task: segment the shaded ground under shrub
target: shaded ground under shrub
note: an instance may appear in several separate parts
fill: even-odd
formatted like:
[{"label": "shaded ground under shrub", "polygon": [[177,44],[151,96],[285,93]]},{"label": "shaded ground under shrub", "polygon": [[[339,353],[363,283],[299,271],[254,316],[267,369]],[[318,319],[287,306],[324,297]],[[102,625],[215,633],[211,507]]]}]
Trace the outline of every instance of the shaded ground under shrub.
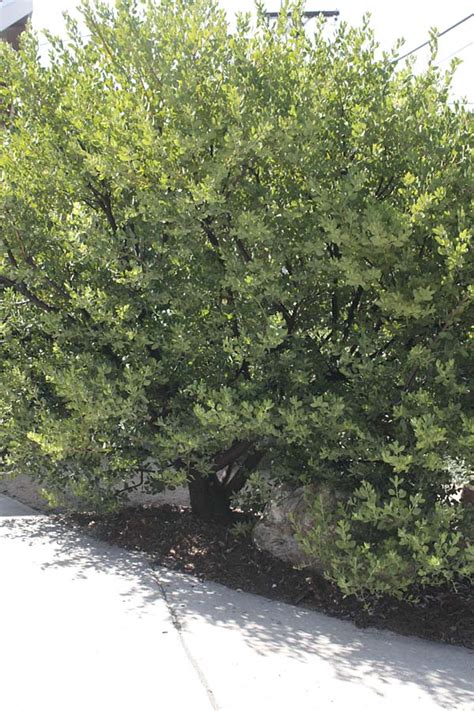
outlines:
[{"label": "shaded ground under shrub", "polygon": [[[204,522],[195,517],[189,509],[167,506],[158,508],[137,507],[125,509],[119,513],[107,515],[81,513],[68,516],[65,520],[79,525],[97,538],[130,549],[144,551],[151,555],[154,563],[187,573],[237,589],[320,611],[339,618],[350,620],[360,627],[376,627],[447,643],[462,645],[474,650],[474,592],[472,586],[462,583],[455,592],[446,588],[430,588],[421,592],[417,603],[402,602],[388,596],[372,603],[370,612],[354,597],[343,598],[338,589],[323,578],[297,569],[256,548],[253,544],[250,535],[239,535],[225,524]],[[236,515],[236,522],[245,522],[245,518]]]}]

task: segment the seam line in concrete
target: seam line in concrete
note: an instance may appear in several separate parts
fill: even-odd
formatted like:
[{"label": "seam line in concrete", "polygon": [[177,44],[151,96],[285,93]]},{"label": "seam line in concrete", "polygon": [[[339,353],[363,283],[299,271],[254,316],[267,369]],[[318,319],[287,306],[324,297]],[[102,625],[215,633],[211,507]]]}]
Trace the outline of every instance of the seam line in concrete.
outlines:
[{"label": "seam line in concrete", "polygon": [[205,690],[213,711],[219,711],[219,707],[217,703],[212,690],[205,675],[198,664],[188,646],[184,637],[182,624],[178,614],[169,599],[165,586],[161,581],[157,572],[152,570],[152,576],[156,583],[160,591],[170,615],[172,624],[178,635],[182,647],[188,660],[196,673],[201,684]]}]

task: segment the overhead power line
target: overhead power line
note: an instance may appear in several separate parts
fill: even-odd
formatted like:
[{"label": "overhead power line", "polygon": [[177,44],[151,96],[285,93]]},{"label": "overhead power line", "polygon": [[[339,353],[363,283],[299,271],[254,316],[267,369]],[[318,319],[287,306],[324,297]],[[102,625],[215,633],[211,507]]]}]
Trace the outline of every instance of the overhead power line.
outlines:
[{"label": "overhead power line", "polygon": [[446,61],[447,61],[453,57],[458,55],[463,51],[468,48],[474,45],[474,41],[472,41],[459,48],[446,57],[438,61],[438,64],[440,64]]},{"label": "overhead power line", "polygon": [[[304,11],[302,14],[304,18],[308,20],[320,16],[327,18],[334,17],[338,17],[340,13],[338,10],[329,11],[321,10],[316,10],[314,11]],[[264,13],[268,19],[278,19],[280,12],[272,12],[268,11]],[[288,17],[291,17],[291,12],[287,13]]]},{"label": "overhead power line", "polygon": [[[461,20],[457,22],[445,30],[437,34],[436,37],[438,38],[446,34],[462,24],[467,21],[474,17],[474,13],[472,13]],[[402,60],[430,44],[431,40],[430,39],[406,53],[400,57],[394,60],[394,64]]]}]

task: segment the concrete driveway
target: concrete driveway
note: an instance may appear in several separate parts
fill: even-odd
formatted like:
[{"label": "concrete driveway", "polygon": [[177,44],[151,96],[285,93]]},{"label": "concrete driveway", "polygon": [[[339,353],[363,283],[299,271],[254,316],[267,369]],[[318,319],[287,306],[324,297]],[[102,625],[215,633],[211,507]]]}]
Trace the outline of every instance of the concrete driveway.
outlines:
[{"label": "concrete driveway", "polygon": [[470,711],[474,708],[474,654],[467,650],[372,630],[360,631],[350,623],[199,580],[161,568],[153,570],[146,557],[100,543],[34,512],[0,496],[0,708],[11,711],[97,711],[210,709],[239,710],[359,711],[414,709],[421,711],[439,709]]}]

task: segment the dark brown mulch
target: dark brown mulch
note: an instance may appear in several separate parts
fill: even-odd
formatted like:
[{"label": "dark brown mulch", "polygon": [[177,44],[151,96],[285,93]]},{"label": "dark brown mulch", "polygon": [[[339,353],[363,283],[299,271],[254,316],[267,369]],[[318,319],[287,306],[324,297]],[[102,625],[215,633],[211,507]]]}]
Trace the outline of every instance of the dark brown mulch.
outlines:
[{"label": "dark brown mulch", "polygon": [[474,649],[474,590],[467,584],[459,585],[457,592],[441,588],[422,591],[418,604],[402,602],[388,596],[373,603],[369,613],[362,603],[352,597],[343,598],[338,589],[323,578],[297,569],[256,548],[248,535],[238,535],[224,523],[200,521],[189,510],[168,506],[157,508],[129,508],[112,515],[76,514],[68,518],[100,539],[131,549],[144,551],[152,555],[155,563],[233,588],[265,596],[269,598],[321,611],[339,618],[352,620],[359,627],[375,627],[463,646]]}]

